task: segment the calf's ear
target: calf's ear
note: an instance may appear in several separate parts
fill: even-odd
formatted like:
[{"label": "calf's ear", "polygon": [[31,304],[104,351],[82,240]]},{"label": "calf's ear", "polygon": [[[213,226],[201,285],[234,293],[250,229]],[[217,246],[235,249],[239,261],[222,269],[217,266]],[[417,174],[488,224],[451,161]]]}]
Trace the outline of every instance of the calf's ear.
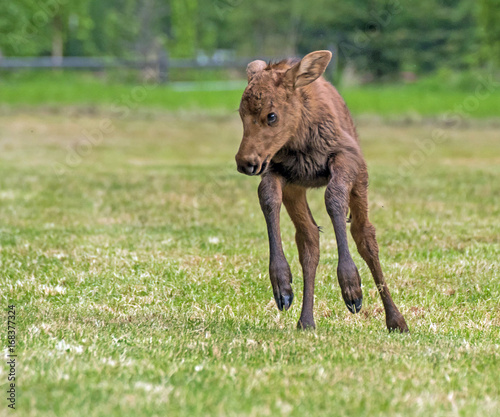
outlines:
[{"label": "calf's ear", "polygon": [[263,70],[267,65],[265,61],[260,60],[256,60],[249,63],[246,70],[248,81],[249,83],[251,79],[252,79],[254,75]]},{"label": "calf's ear", "polygon": [[287,70],[285,74],[285,79],[287,83],[293,86],[293,88],[298,88],[306,86],[314,81],[322,75],[331,59],[332,53],[326,50],[316,51],[308,54],[299,62]]}]

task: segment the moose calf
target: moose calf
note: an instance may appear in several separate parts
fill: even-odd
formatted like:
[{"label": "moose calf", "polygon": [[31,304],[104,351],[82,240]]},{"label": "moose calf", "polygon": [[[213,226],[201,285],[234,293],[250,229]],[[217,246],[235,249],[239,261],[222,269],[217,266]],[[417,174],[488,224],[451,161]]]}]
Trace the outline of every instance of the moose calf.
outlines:
[{"label": "moose calf", "polygon": [[358,271],[350,255],[346,232],[346,216],[351,212],[351,232],[360,254],[369,266],[385,308],[387,329],[408,332],[408,326],[392,299],[381,269],[374,226],[369,222],[367,194],[368,175],[354,123],[343,99],[333,86],[321,77],[331,58],[330,51],[316,51],[305,56],[302,60],[290,59],[268,64],[260,60],[253,61],[247,66],[248,85],[243,94],[239,110],[244,129],[243,137],[236,158],[238,171],[248,175],[261,175],[261,181],[258,190],[259,201],[267,224],[270,252],[269,272],[275,300],[280,310],[288,310],[293,302],[292,275],[282,248],[280,229],[280,209],[283,202],[296,230],[296,242],[303,272],[304,286],[303,306],[298,324],[298,329],[315,328],[313,312],[315,274],[319,260],[319,229],[310,211],[306,197],[306,189],[326,186],[325,203],[335,231],[339,257],[337,274],[343,298],[350,312],[358,313],[362,305],[362,293]]}]

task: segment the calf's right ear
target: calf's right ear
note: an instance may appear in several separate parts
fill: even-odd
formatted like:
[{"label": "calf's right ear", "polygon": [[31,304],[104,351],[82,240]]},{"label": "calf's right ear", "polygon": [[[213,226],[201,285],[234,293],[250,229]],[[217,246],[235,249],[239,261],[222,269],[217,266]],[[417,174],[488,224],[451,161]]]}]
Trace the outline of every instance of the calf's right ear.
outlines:
[{"label": "calf's right ear", "polygon": [[267,65],[265,61],[260,60],[256,60],[249,63],[246,70],[248,81],[249,83],[251,79],[252,79],[254,75],[263,70]]},{"label": "calf's right ear", "polygon": [[331,59],[332,53],[327,50],[322,50],[310,53],[307,55],[299,62],[287,70],[285,74],[285,78],[286,82],[294,87],[292,88],[299,88],[310,84],[322,75]]}]

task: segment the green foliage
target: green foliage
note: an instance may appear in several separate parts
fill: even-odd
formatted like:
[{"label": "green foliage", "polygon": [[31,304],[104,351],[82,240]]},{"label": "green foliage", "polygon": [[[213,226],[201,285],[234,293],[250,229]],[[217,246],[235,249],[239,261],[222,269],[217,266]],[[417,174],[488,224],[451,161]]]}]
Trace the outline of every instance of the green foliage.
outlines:
[{"label": "green foliage", "polygon": [[89,3],[93,0],[83,0],[76,2],[70,2],[54,0],[24,0],[17,2],[0,2],[0,48],[3,54],[20,56],[29,55],[49,55],[54,52],[57,43],[65,44],[66,48],[62,52],[66,54],[71,51],[85,53],[85,47],[81,47],[77,44],[87,45],[93,24],[89,14]]},{"label": "green foliage", "polygon": [[[475,68],[483,64],[485,53],[488,59],[500,56],[500,34],[497,23],[500,11],[498,0],[482,0],[479,8],[473,0],[424,0],[420,2],[405,0],[311,0],[306,2],[298,0],[211,0],[203,2],[196,0],[89,0],[61,3],[56,0],[23,0],[18,2],[1,2],[0,7],[0,34],[0,47],[4,55],[44,55],[56,49],[59,33],[64,43],[64,54],[71,55],[139,56],[149,58],[165,50],[173,57],[191,58],[200,53],[211,54],[218,49],[228,49],[240,55],[279,57],[306,53],[318,49],[331,49],[337,52],[336,59],[340,68],[349,67],[367,79],[395,79],[401,71],[428,73],[445,66],[457,70]],[[482,58],[479,53],[481,44],[486,48]]]},{"label": "green foliage", "polygon": [[95,28],[91,35],[91,45],[93,45],[93,55],[106,55],[122,57],[127,55],[126,50],[131,49],[134,44],[134,40],[137,36],[139,23],[138,19],[134,18],[136,9],[134,8],[135,1],[125,0],[111,0],[104,2],[92,1],[90,11],[91,17],[95,23]]},{"label": "green foliage", "polygon": [[171,10],[172,35],[171,48],[171,53],[173,57],[194,57],[197,45],[197,16],[198,0],[171,0],[170,4]]},{"label": "green foliage", "polygon": [[500,27],[499,23],[500,19],[500,0],[480,0],[480,6],[479,19],[482,38],[484,39],[486,46],[485,50],[486,60],[490,62],[494,62],[496,65],[500,65]]}]

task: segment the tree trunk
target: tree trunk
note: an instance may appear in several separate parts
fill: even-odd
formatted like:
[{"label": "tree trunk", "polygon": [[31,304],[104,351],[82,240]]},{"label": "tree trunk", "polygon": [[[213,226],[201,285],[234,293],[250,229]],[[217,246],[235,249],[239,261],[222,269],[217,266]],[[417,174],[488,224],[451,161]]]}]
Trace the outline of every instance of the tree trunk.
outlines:
[{"label": "tree trunk", "polygon": [[60,15],[55,15],[53,21],[53,25],[52,48],[52,60],[54,66],[61,66],[62,62],[63,52],[63,23],[62,19]]},{"label": "tree trunk", "polygon": [[296,0],[291,3],[291,7],[290,24],[288,34],[288,47],[286,53],[289,56],[295,56],[297,53],[297,45],[299,37],[300,17],[300,3]]}]

